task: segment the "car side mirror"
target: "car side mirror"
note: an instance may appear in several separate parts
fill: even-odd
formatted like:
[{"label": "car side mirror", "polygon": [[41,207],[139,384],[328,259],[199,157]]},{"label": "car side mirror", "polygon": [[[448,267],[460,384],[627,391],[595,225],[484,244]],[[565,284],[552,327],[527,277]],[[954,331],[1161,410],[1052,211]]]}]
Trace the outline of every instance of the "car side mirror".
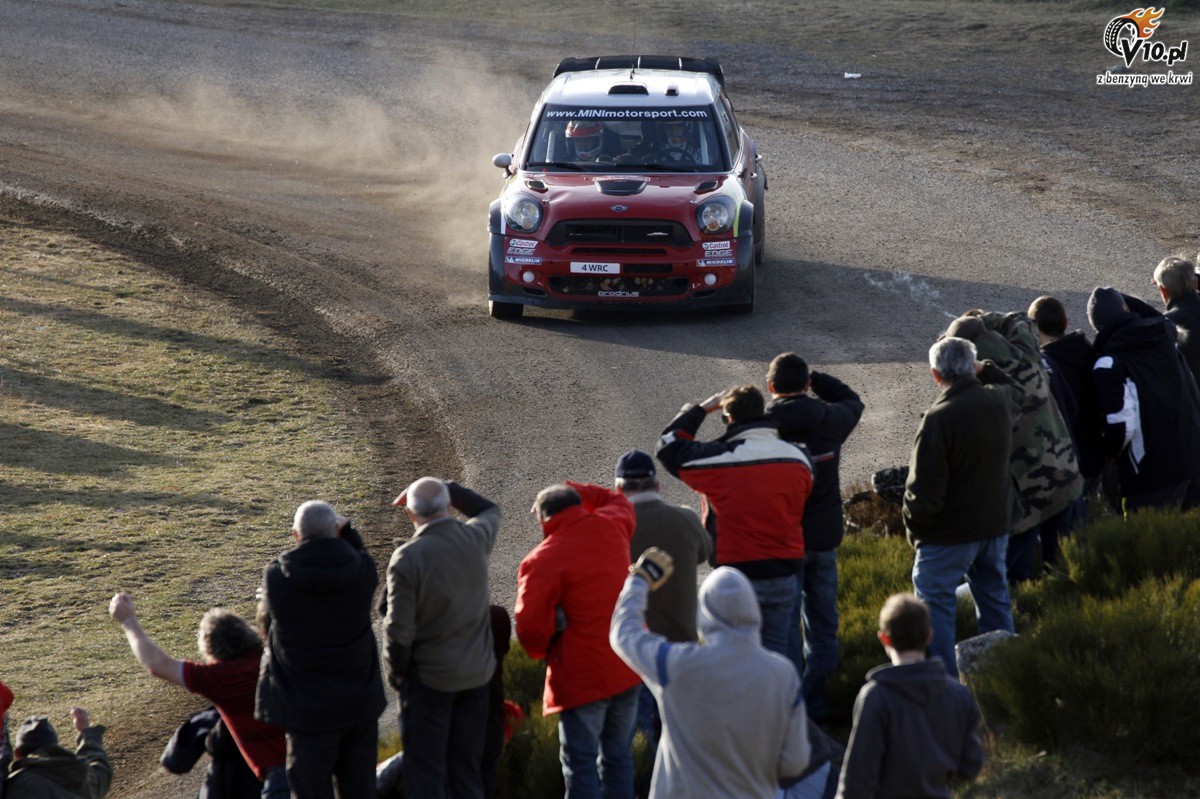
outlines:
[{"label": "car side mirror", "polygon": [[513,160],[512,154],[506,153],[499,153],[494,156],[492,160],[493,165],[506,171],[510,170]]}]

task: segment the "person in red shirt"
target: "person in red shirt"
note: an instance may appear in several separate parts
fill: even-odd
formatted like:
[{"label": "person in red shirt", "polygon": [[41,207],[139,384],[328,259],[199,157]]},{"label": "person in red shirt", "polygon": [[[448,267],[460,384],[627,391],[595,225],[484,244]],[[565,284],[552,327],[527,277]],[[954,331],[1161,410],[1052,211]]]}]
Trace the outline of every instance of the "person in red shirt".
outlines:
[{"label": "person in red shirt", "polygon": [[249,766],[263,783],[262,799],[287,799],[290,795],[285,767],[286,743],[284,729],[254,719],[255,696],[263,643],[257,632],[241,617],[225,609],[215,608],[205,613],[199,625],[198,641],[203,661],[178,660],[165,653],[141,627],[131,595],[121,592],[112,598],[109,608],[110,615],[121,624],[134,655],[152,676],[180,686],[211,701],[219,712]]}]

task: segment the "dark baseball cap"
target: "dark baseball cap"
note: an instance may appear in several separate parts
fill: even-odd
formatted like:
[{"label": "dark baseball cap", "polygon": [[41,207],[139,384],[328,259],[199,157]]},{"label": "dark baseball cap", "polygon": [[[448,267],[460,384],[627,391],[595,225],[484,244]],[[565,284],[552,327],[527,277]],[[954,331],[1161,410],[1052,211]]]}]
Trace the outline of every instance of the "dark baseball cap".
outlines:
[{"label": "dark baseball cap", "polygon": [[653,458],[647,453],[636,449],[628,451],[620,456],[615,466],[615,478],[620,479],[633,479],[655,477],[657,472]]}]

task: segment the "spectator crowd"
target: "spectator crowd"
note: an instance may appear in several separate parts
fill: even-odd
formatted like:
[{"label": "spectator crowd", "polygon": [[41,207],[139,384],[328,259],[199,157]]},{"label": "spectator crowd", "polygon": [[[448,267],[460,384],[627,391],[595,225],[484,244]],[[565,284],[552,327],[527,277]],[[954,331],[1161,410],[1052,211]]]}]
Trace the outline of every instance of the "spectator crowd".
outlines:
[{"label": "spectator crowd", "polygon": [[[513,633],[529,656],[547,662],[542,712],[557,715],[563,782],[569,799],[634,797],[633,737],[640,728],[656,746],[650,797],[949,797],[952,781],[975,778],[983,764],[979,709],[959,678],[955,654],[957,599],[970,593],[980,633],[1014,630],[1009,588],[1059,560],[1059,543],[1086,517],[1088,504],[1105,500],[1119,513],[1194,507],[1200,500],[1200,301],[1195,259],[1169,257],[1152,274],[1166,311],[1109,287],[1095,288],[1086,305],[1094,340],[1069,326],[1063,303],[1039,296],[1025,312],[969,311],[951,322],[927,352],[931,376],[939,391],[915,431],[901,513],[913,551],[912,593],[892,596],[880,611],[878,638],[889,663],[870,672],[856,702],[848,748],[830,738],[826,682],[838,670],[838,548],[845,533],[839,476],[841,452],[865,410],[854,389],[789,352],[768,364],[764,391],[745,383],[684,406],[664,427],[653,454],[631,449],[616,460],[612,487],[567,481],[538,492],[531,508],[543,537],[520,563],[514,612],[490,603],[489,560],[502,523],[498,504],[456,482],[422,476],[396,498],[415,530],[392,554],[377,603],[377,567],[352,522],[324,501],[306,501],[294,512],[291,546],[265,567],[255,620],[214,608],[199,619],[197,660],[176,659],[143,629],[132,595],[118,592],[108,605],[136,660],[154,677],[203,697],[212,705],[176,730],[162,763],[186,771],[205,750],[212,755],[201,796],[318,799],[376,797],[377,722],[386,705],[385,683],[398,693],[402,752],[394,767],[409,799],[493,797],[505,725],[502,663]],[[9,724],[14,694],[0,682],[0,799],[100,799],[111,784],[113,769],[87,710],[70,708],[77,749],[64,749],[48,716]],[[697,493],[701,512],[663,501],[659,467]],[[722,429],[710,440],[699,437],[706,418],[719,413]],[[701,565],[713,567],[697,588]]]}]

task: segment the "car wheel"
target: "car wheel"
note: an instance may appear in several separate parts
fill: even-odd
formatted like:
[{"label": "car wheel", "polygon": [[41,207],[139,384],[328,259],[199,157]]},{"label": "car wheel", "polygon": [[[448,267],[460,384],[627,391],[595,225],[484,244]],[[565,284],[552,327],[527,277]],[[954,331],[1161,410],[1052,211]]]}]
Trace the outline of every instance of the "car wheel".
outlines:
[{"label": "car wheel", "polygon": [[524,305],[520,303],[513,303],[489,300],[488,305],[489,316],[496,319],[510,320],[520,318],[523,313]]},{"label": "car wheel", "polygon": [[745,301],[734,305],[729,308],[734,314],[749,314],[754,310],[755,298],[755,269],[752,263],[749,272],[749,281],[750,289],[748,299]]},{"label": "car wheel", "polygon": [[755,210],[755,214],[753,234],[754,246],[754,264],[761,265],[765,259],[765,206],[764,197],[760,194]]}]

